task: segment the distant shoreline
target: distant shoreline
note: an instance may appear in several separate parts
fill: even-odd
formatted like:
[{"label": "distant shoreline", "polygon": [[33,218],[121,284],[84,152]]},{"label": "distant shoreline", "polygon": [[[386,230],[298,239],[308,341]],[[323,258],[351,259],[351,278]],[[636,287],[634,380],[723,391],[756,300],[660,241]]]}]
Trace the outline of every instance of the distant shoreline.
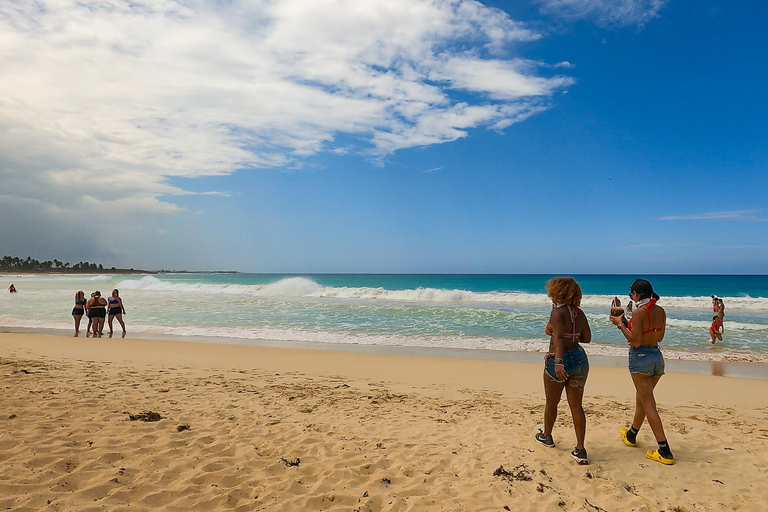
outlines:
[{"label": "distant shoreline", "polygon": [[129,269],[107,269],[75,271],[71,269],[63,270],[57,270],[53,269],[49,270],[31,270],[9,269],[0,268],[0,275],[8,275],[12,274],[19,275],[72,275],[113,274],[121,275],[130,274],[157,274],[161,272],[156,271]]},{"label": "distant shoreline", "polygon": [[28,270],[8,269],[0,268],[0,275],[9,275],[13,274],[20,275],[78,275],[111,274],[121,275],[142,274],[152,275],[167,274],[242,274],[238,271],[206,271],[184,270],[158,270],[126,269],[109,269],[73,271],[72,269],[60,270]]}]

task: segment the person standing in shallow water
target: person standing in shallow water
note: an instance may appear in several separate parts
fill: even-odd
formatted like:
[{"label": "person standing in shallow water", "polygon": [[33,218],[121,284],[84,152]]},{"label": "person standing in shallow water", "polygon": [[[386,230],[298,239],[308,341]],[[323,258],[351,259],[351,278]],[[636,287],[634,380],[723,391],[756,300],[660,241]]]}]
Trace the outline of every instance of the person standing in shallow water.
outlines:
[{"label": "person standing in shallow water", "polygon": [[122,317],[125,311],[122,300],[119,296],[119,290],[114,289],[108,301],[109,308],[108,313],[108,324],[110,337],[113,333],[113,321],[116,317],[121,326],[124,335],[126,332],[126,328]]},{"label": "person standing in shallow water", "polygon": [[552,432],[557,415],[557,410],[564,388],[572,416],[577,442],[575,449],[571,453],[571,457],[580,464],[589,464],[585,447],[586,419],[582,404],[584,390],[589,370],[588,357],[579,343],[589,343],[591,339],[591,332],[586,316],[579,308],[582,296],[581,288],[576,281],[569,277],[556,277],[547,282],[546,287],[553,304],[550,319],[545,328],[545,333],[550,336],[549,350],[545,357],[544,382],[546,401],[544,417],[544,429],[539,431],[535,436],[536,441],[547,447],[555,447]]},{"label": "person standing in shallow water", "polygon": [[87,308],[90,312],[90,317],[92,322],[93,337],[101,337],[103,333],[104,320],[105,322],[107,301],[102,298],[100,292],[96,291],[91,299],[87,303]]},{"label": "person standing in shallow water", "polygon": [[665,310],[656,304],[660,297],[653,290],[651,283],[643,279],[638,279],[631,284],[630,297],[635,303],[635,311],[629,325],[624,325],[624,315],[610,317],[611,322],[616,325],[629,343],[629,369],[636,391],[636,407],[631,429],[621,428],[619,432],[625,444],[631,447],[637,446],[637,435],[646,417],[658,444],[658,449],[646,451],[646,458],[670,465],[674,464],[674,458],[669,446],[657,408],[654,393],[655,388],[665,371],[665,363],[658,345],[663,339],[665,334],[666,316]]},{"label": "person standing in shallow water", "polygon": [[72,311],[72,315],[74,319],[75,325],[75,337],[79,336],[79,330],[82,317],[84,314],[85,310],[84,310],[86,302],[83,291],[78,291],[75,295],[75,303],[74,307]]}]

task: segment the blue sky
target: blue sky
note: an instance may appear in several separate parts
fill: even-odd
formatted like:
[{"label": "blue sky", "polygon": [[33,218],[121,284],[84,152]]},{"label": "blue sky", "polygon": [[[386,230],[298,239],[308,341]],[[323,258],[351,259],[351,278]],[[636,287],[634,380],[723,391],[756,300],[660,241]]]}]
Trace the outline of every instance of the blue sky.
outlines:
[{"label": "blue sky", "polygon": [[[282,10],[267,13],[260,2],[239,2],[237,12],[207,11],[203,1],[173,15],[183,20],[169,31],[162,25],[169,13],[139,13],[114,0],[123,18],[91,11],[57,13],[52,1],[45,12],[4,13],[17,39],[0,40],[0,65],[11,66],[20,47],[31,53],[0,103],[0,253],[147,268],[227,269],[262,272],[589,273],[768,273],[768,173],[765,32],[761,26],[768,9],[762,2],[543,0],[536,2],[445,2],[445,8],[432,13],[418,2],[395,2],[369,16],[367,4],[338,2],[338,27],[315,28],[307,5],[325,9],[336,1],[275,3]],[[103,46],[63,51],[53,34],[79,42],[84,30],[102,30]],[[276,42],[271,54],[248,53],[261,30]],[[219,43],[220,30],[245,34]],[[136,30],[149,35],[137,42],[129,37]],[[52,70],[48,62],[54,58],[67,66]]]}]

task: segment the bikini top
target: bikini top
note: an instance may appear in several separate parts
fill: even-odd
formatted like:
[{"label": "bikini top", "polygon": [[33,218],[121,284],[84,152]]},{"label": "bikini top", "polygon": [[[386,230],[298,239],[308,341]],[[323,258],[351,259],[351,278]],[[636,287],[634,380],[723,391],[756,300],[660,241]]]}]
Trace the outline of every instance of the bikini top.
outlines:
[{"label": "bikini top", "polygon": [[77,299],[75,302],[76,305],[83,305],[85,304],[85,300],[81,299]]},{"label": "bikini top", "polygon": [[104,308],[105,306],[105,305],[100,303],[101,298],[99,298],[94,301],[91,306],[91,309],[96,308]]},{"label": "bikini top", "polygon": [[111,298],[108,302],[110,303],[108,304],[118,304],[118,300],[113,300]]},{"label": "bikini top", "polygon": [[[645,310],[648,316],[649,326],[650,327],[651,320],[650,315],[650,308],[657,303],[656,299],[650,299],[646,302],[641,300],[636,310]],[[658,328],[653,328],[642,332],[643,335],[653,332],[660,332],[663,330],[663,326]],[[631,323],[632,325],[632,321],[630,320],[627,326],[628,330],[632,330]]]},{"label": "bikini top", "polygon": [[565,337],[577,342],[579,341],[581,334],[576,332],[576,326],[575,322],[579,311],[579,307],[572,307],[568,305],[562,304],[556,304],[556,308],[559,308],[565,305],[568,309],[572,324],[572,333],[567,333],[563,335]]}]

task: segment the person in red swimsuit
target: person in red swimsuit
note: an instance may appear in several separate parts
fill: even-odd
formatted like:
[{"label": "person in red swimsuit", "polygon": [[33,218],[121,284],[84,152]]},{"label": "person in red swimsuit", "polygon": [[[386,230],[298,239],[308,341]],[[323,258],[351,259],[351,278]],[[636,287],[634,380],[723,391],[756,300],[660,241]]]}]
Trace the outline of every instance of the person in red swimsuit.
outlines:
[{"label": "person in red swimsuit", "polygon": [[715,344],[715,340],[723,341],[724,327],[722,319],[717,315],[713,316],[713,321],[709,329],[709,333],[711,337],[711,344]]},{"label": "person in red swimsuit", "polygon": [[632,319],[627,326],[624,322],[624,315],[610,318],[611,322],[619,328],[629,344],[629,368],[636,391],[636,408],[631,429],[620,428],[620,434],[626,445],[635,447],[638,432],[646,417],[658,444],[658,449],[645,452],[647,458],[669,465],[674,464],[674,458],[668,444],[661,419],[658,413],[653,392],[665,370],[665,363],[658,345],[663,339],[665,334],[666,316],[664,309],[656,304],[660,297],[653,291],[651,283],[643,279],[637,279],[632,284],[629,296],[635,303],[635,309]]}]

